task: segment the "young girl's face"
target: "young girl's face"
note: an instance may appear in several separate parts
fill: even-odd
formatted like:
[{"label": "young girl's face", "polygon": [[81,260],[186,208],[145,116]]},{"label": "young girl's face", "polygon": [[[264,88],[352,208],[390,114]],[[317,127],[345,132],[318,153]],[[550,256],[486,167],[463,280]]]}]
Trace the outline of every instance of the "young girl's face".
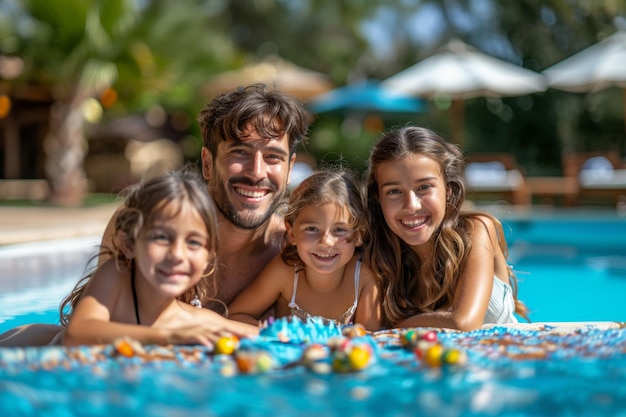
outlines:
[{"label": "young girl's face", "polygon": [[349,212],[346,208],[340,208],[334,204],[327,203],[320,206],[310,206],[302,210],[296,217],[293,225],[286,224],[290,242],[295,245],[302,261],[311,269],[321,274],[334,272],[348,263],[354,254],[355,248],[355,242],[353,238],[354,230],[349,221],[350,217]]},{"label": "young girl's face", "polygon": [[440,167],[437,162],[426,156],[419,154],[414,154],[398,160],[380,163],[375,170],[381,207],[386,223],[395,234],[419,253],[429,254],[431,238],[440,225],[445,215],[447,190]]},{"label": "young girl's face", "polygon": [[208,237],[205,224],[196,209],[190,204],[186,202],[179,208],[178,204],[171,203],[164,206],[151,224],[146,224],[137,239],[135,245],[134,254],[138,276],[146,280],[156,291],[165,296],[174,298],[179,296],[200,281],[212,257],[208,249]]}]

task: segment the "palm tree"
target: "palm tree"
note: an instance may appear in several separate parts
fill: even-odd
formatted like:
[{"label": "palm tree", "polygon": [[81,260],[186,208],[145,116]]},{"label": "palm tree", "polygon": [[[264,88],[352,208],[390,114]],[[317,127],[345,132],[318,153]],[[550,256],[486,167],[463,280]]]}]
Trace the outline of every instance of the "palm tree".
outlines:
[{"label": "palm tree", "polygon": [[21,3],[22,8],[14,23],[16,33],[21,42],[16,52],[26,61],[26,67],[23,82],[35,82],[50,90],[53,98],[48,131],[44,140],[44,151],[46,155],[45,171],[51,190],[48,200],[53,204],[66,205],[76,205],[81,203],[86,193],[86,179],[83,167],[85,149],[83,108],[87,100],[111,85],[117,77],[117,68],[114,60],[123,49],[124,41],[132,29],[140,11],[136,3],[130,0],[54,0],[27,0]]},{"label": "palm tree", "polygon": [[[42,85],[52,93],[53,103],[49,119],[49,127],[44,143],[46,176],[50,184],[49,202],[61,205],[81,204],[86,192],[86,180],[83,164],[87,147],[83,111],[86,102],[113,85],[121,98],[108,115],[144,110],[155,105],[195,114],[199,105],[205,101],[201,87],[211,74],[227,67],[237,54],[225,33],[224,26],[214,3],[201,0],[191,0],[183,5],[174,2],[161,0],[26,0],[13,3],[13,17],[2,21],[11,22],[14,39],[19,39],[19,45],[10,53],[22,57],[27,64],[21,82]],[[0,15],[8,9],[0,7]]]}]

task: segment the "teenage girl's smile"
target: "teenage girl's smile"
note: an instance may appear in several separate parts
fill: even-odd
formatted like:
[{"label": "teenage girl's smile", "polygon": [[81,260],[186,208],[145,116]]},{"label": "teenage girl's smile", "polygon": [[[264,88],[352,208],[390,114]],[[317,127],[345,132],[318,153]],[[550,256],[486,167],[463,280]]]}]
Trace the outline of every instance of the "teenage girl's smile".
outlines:
[{"label": "teenage girl's smile", "polygon": [[424,226],[428,219],[428,217],[420,217],[419,219],[415,219],[401,220],[401,222],[403,226],[409,229],[418,229],[423,226]]}]

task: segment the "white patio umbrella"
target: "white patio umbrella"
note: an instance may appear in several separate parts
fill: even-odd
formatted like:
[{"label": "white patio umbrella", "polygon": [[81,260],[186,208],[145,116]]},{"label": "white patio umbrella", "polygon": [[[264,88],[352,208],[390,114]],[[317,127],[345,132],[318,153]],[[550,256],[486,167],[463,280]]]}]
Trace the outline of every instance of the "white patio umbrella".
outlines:
[{"label": "white patio umbrella", "polygon": [[446,95],[450,97],[452,105],[451,109],[453,118],[453,137],[457,143],[462,144],[464,111],[463,100],[476,97],[494,97],[515,96],[544,91],[547,87],[547,83],[543,75],[482,53],[458,40],[452,40],[439,51],[439,52],[392,76],[383,82],[383,86],[392,90],[425,98],[431,98],[437,95]]},{"label": "white patio umbrella", "polygon": [[626,30],[621,30],[593,45],[588,47],[558,63],[544,70],[543,74],[547,77],[550,87],[573,92],[593,92],[612,87],[617,87],[623,89],[624,101],[624,120],[626,129]]}]

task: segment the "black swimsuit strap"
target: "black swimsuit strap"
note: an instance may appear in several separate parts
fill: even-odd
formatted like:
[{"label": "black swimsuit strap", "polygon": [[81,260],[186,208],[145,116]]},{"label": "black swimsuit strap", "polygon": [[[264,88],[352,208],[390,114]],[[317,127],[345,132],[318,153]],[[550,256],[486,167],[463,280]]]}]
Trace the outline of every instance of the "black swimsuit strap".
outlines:
[{"label": "black swimsuit strap", "polygon": [[140,319],[139,312],[137,295],[135,281],[136,270],[134,262],[132,262],[131,265],[131,287],[134,305],[135,314],[136,318],[137,324],[141,324]]}]

